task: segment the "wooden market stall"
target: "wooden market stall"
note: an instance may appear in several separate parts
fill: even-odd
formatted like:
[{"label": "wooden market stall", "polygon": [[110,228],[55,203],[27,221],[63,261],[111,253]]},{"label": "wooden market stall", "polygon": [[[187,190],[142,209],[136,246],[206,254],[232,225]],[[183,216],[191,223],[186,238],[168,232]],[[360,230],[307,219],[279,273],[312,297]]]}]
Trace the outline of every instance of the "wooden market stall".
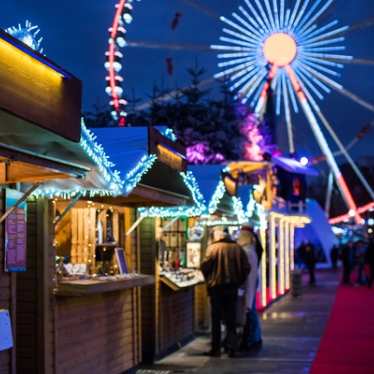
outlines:
[{"label": "wooden market stall", "polygon": [[257,232],[264,249],[260,265],[260,278],[257,302],[257,308],[263,309],[283,295],[290,289],[291,274],[294,269],[295,229],[305,227],[312,220],[301,210],[306,196],[305,175],[316,175],[316,170],[301,165],[297,160],[280,157],[275,157],[269,162],[255,162],[241,161],[231,163],[228,167],[231,177],[241,185],[248,186],[247,194],[249,199],[247,206],[247,221],[252,224]]},{"label": "wooden market stall", "polygon": [[[177,150],[178,146],[153,129],[95,129],[95,135],[83,126],[80,147],[95,165],[83,180],[67,179],[45,184],[35,192],[35,202],[30,203],[29,219],[35,229],[30,228],[29,253],[35,253],[36,266],[28,283],[20,292],[26,293],[30,288],[39,290],[30,310],[25,304],[20,306],[33,325],[43,316],[43,327],[37,330],[39,345],[35,345],[37,334],[22,337],[23,347],[28,358],[22,360],[23,370],[41,373],[109,373],[118,374],[135,367],[142,361],[141,288],[154,283],[153,274],[141,275],[141,255],[142,251],[135,208],[140,206],[188,205],[192,199],[188,184],[178,168],[184,166],[184,159]],[[111,161],[116,162],[117,170],[113,169]],[[144,295],[149,291],[145,287]]]},{"label": "wooden market stall", "polygon": [[[225,167],[221,165],[201,165],[188,168],[196,179],[194,191],[197,196],[196,205],[173,208],[160,208],[154,207],[139,210],[142,217],[146,217],[141,226],[141,238],[142,248],[147,247],[154,249],[144,265],[153,270],[156,277],[154,299],[150,313],[151,318],[147,318],[147,343],[144,347],[146,360],[151,361],[179,348],[186,342],[193,337],[196,332],[207,328],[209,323],[206,288],[202,275],[199,270],[201,261],[205,255],[210,225],[214,225],[224,220],[225,224],[232,222],[234,226],[245,212],[239,212],[239,198],[227,194],[221,174]],[[154,242],[156,238],[157,244],[155,248]]]},{"label": "wooden market stall", "polygon": [[[52,62],[0,30],[0,79],[2,83],[0,87],[0,182],[2,186],[0,193],[0,221],[1,225],[0,258],[1,262],[0,271],[0,374],[23,372],[18,366],[18,359],[23,353],[19,346],[20,327],[22,318],[17,309],[20,299],[29,299],[36,290],[30,290],[31,293],[23,296],[18,293],[24,277],[36,265],[28,260],[28,237],[32,234],[26,225],[26,214],[30,214],[25,202],[41,183],[55,179],[82,178],[88,171],[87,165],[78,161],[80,157],[67,157],[70,153],[69,146],[75,147],[80,137],[81,82]],[[48,150],[51,146],[56,149],[52,155]]]},{"label": "wooden market stall", "polygon": [[[135,128],[119,129],[110,129],[109,132],[103,129],[94,129],[95,133],[106,148],[110,150],[113,160],[117,167],[126,178],[125,190],[132,190],[128,196],[118,196],[113,200],[113,204],[117,203],[132,207],[142,207],[154,212],[161,207],[174,207],[178,210],[183,211],[188,208],[200,210],[197,184],[192,173],[186,170],[185,151],[172,137],[168,137],[161,134],[167,134],[167,129],[163,128]],[[134,228],[137,236],[139,256],[139,272],[156,277],[155,286],[146,288],[141,290],[141,324],[142,328],[141,343],[143,360],[149,361],[160,348],[159,342],[162,338],[162,347],[169,347],[191,335],[193,331],[193,320],[187,309],[193,304],[193,293],[190,287],[185,287],[186,283],[197,282],[191,278],[193,271],[183,275],[182,279],[170,279],[166,273],[161,284],[159,269],[156,263],[159,253],[156,232],[161,225],[165,229],[164,238],[173,249],[178,249],[185,244],[185,234],[188,224],[186,220],[181,220],[177,222],[166,221],[166,217],[155,219],[155,214],[147,217],[138,213]],[[174,314],[173,307],[180,312]],[[106,197],[99,200],[106,201]],[[129,164],[133,169],[129,170]]]}]

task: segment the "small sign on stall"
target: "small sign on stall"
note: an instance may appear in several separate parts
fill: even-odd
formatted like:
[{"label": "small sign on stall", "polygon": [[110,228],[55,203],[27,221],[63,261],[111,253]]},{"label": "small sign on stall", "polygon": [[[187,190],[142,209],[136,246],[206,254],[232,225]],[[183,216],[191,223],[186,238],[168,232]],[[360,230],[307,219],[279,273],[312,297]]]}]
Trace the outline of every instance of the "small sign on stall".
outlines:
[{"label": "small sign on stall", "polygon": [[11,323],[9,313],[7,310],[0,310],[0,351],[3,351],[9,349],[13,347],[13,341]]},{"label": "small sign on stall", "polygon": [[116,247],[115,250],[116,257],[119,269],[121,275],[128,274],[128,268],[126,260],[125,252],[123,248]]},{"label": "small sign on stall", "polygon": [[[23,202],[6,218],[5,223],[5,271],[10,272],[21,272],[26,271],[26,218],[27,206],[26,202]],[[7,210],[14,206],[23,195],[21,192],[14,190],[6,189],[6,210]]]}]

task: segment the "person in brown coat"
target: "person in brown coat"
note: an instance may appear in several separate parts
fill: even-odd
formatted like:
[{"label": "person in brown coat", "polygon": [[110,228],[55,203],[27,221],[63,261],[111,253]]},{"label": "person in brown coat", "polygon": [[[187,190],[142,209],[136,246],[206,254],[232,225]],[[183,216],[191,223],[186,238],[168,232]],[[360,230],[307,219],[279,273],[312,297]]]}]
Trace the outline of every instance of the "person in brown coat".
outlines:
[{"label": "person in brown coat", "polygon": [[207,250],[207,256],[201,266],[207,285],[211,306],[212,328],[212,345],[211,349],[207,354],[214,357],[219,357],[221,354],[221,322],[225,323],[227,334],[225,341],[225,346],[230,356],[234,356],[238,346],[238,341],[236,331],[236,311],[238,292],[239,287],[245,282],[250,271],[250,267],[246,253],[235,241],[232,241],[222,228],[218,227],[213,232],[214,238],[212,243]]}]

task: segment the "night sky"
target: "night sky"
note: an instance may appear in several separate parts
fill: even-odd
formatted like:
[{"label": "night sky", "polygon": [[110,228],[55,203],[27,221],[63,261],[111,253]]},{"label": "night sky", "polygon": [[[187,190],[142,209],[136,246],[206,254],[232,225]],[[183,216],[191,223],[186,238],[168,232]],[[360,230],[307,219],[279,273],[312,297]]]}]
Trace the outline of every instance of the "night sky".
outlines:
[{"label": "night sky", "polygon": [[[102,106],[106,104],[108,98],[104,91],[106,72],[104,68],[105,52],[107,46],[108,32],[114,13],[115,0],[65,0],[61,1],[39,0],[1,0],[0,27],[8,27],[28,19],[42,29],[46,54],[53,60],[80,78],[84,85],[84,110],[88,111],[96,104]],[[207,8],[197,9],[187,4],[189,0],[143,0],[135,3],[134,21],[128,29],[128,40],[206,46],[218,41],[222,26],[218,19],[219,15],[230,15],[243,0],[194,0]],[[145,100],[152,90],[154,83],[166,88],[186,85],[188,81],[186,68],[192,66],[197,58],[200,65],[206,68],[206,78],[211,77],[217,70],[217,62],[214,52],[197,52],[192,50],[176,51],[153,49],[132,49],[125,51],[125,69],[126,90],[130,95],[134,89],[136,96]],[[374,118],[374,114],[333,92],[326,97],[321,106],[344,142],[349,142],[363,125]],[[347,65],[342,74],[341,81],[346,88],[364,98],[368,101],[374,103],[374,66]],[[374,16],[374,0],[337,0],[324,21],[328,21],[333,17],[338,17],[342,24],[350,24],[365,20]],[[371,28],[347,34],[347,54],[360,58],[374,60],[374,25]],[[295,118],[296,140],[300,151],[306,154],[319,154],[318,148],[311,139],[312,135],[303,116],[299,115]],[[374,155],[374,130],[370,135],[354,149],[353,154],[356,158],[363,155]],[[183,13],[177,31],[171,31],[170,24],[176,12]],[[172,77],[167,76],[165,60],[168,57],[173,58],[174,72]],[[279,125],[279,137],[281,145],[285,144],[285,127],[281,118]]]}]

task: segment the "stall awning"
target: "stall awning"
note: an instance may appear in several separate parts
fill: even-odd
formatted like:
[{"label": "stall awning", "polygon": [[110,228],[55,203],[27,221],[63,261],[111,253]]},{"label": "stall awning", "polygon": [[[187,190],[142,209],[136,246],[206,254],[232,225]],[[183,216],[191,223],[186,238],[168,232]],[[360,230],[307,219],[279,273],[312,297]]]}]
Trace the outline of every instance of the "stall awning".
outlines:
[{"label": "stall awning", "polygon": [[91,129],[110,157],[124,182],[122,194],[112,199],[111,203],[130,206],[169,206],[193,204],[193,194],[183,175],[185,174],[183,151],[179,152],[180,146],[160,134],[157,130],[144,127],[134,127],[130,128],[97,128]]},{"label": "stall awning", "polygon": [[79,144],[68,140],[54,133],[37,126],[3,110],[0,110],[0,184],[6,184],[20,182],[34,183],[57,178],[81,178],[93,167],[93,163],[81,148]]},{"label": "stall awning", "polygon": [[222,178],[222,174],[226,167],[225,165],[197,165],[190,167],[198,182],[201,191],[207,204],[205,213],[210,214],[218,213],[233,216],[235,216],[242,213],[237,211],[238,207],[236,203],[239,198],[235,196],[230,196],[227,192]]}]

